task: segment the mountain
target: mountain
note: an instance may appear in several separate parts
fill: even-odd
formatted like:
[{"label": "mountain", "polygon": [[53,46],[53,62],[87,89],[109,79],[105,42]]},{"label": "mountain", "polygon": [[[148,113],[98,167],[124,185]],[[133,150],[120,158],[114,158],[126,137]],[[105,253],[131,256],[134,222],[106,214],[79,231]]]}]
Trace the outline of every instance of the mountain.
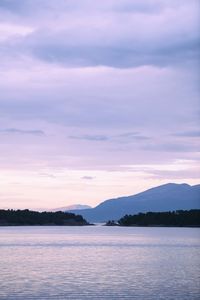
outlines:
[{"label": "mountain", "polygon": [[[163,185],[149,189],[143,192],[139,193],[135,195],[117,198],[104,201],[94,208],[81,210],[81,215],[90,222],[104,222],[110,220],[117,220],[127,214],[135,214],[139,212],[146,212],[150,211],[157,212],[177,210],[181,210],[200,209],[200,185],[191,186],[187,184],[181,184],[170,183]],[[73,210],[69,212],[80,213],[80,211]]]},{"label": "mountain", "polygon": [[88,205],[77,204],[73,204],[75,205],[72,205],[65,207],[65,211],[76,210],[91,209],[92,207]]},{"label": "mountain", "polygon": [[63,211],[64,212],[73,210],[77,210],[77,211],[85,209],[91,209],[91,206],[87,205],[77,204],[73,204],[75,205],[69,205],[71,206],[62,207],[49,210],[53,212],[59,211]]}]

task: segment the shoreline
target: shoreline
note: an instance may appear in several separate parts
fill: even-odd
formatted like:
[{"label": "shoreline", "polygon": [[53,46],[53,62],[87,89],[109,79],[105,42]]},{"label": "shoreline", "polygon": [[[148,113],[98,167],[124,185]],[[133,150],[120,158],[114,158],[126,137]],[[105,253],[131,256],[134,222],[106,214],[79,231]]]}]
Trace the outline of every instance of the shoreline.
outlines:
[{"label": "shoreline", "polygon": [[6,224],[4,225],[0,224],[0,228],[3,227],[82,227],[93,226],[112,227],[131,228],[137,228],[135,227],[142,228],[200,228],[200,224],[199,226],[186,225],[188,226],[177,226],[173,225],[169,226],[163,225],[146,225],[148,226],[140,225],[132,225],[128,226],[120,225],[108,225],[104,224],[100,225],[92,224],[83,224],[69,225],[47,224],[36,224],[32,225],[28,224]]}]

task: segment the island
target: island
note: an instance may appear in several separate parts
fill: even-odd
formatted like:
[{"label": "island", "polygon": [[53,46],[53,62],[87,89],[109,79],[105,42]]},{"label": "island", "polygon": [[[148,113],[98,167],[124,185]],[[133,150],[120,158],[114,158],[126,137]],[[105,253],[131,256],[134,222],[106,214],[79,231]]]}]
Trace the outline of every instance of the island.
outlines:
[{"label": "island", "polygon": [[10,209],[6,210],[2,209],[1,211],[0,209],[0,226],[31,226],[35,225],[44,226],[51,226],[55,225],[64,226],[79,226],[90,225],[81,215],[77,215],[73,213],[66,213],[61,211],[55,212],[49,212],[43,211],[45,212],[32,211],[27,209],[23,210],[14,210]]},{"label": "island", "polygon": [[157,226],[172,227],[200,227],[200,209],[195,209],[191,210],[182,210],[163,212],[155,212],[139,213],[135,215],[126,215],[117,221],[112,220],[112,221],[107,221],[106,226],[146,226],[153,227]]}]

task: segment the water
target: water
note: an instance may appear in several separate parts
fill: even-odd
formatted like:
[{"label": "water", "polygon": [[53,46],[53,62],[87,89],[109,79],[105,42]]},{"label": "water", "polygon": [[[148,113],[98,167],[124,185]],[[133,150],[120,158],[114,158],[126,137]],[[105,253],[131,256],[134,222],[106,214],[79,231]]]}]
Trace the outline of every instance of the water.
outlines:
[{"label": "water", "polygon": [[194,228],[130,228],[97,226],[85,227],[30,227],[0,227],[0,300],[43,299],[77,299],[102,299],[139,299],[146,300],[161,299],[165,300],[169,299],[182,300],[199,299],[200,291],[200,229]]}]

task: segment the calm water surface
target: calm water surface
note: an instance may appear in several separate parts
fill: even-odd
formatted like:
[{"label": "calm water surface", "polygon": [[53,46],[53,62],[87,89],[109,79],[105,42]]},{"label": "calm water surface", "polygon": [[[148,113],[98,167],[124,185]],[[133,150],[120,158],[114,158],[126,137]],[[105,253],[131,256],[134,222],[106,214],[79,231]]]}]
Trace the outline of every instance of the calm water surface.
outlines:
[{"label": "calm water surface", "polygon": [[0,227],[0,300],[11,299],[15,300],[28,299],[84,299],[147,299],[151,300],[156,299],[178,299],[183,300],[200,299],[200,229],[194,228],[130,228],[97,226],[85,227],[25,227]]}]

